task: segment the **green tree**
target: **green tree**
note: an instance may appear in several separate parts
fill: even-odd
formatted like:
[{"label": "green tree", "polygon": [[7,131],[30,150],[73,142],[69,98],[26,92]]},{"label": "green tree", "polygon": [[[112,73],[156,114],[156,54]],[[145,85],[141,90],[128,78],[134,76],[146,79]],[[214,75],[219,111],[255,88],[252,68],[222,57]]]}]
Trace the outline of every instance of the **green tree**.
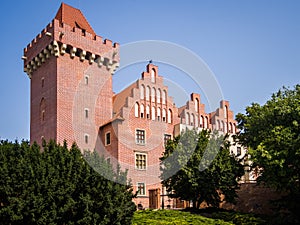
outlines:
[{"label": "green tree", "polygon": [[221,201],[220,194],[223,194],[225,198],[224,201],[235,203],[236,193],[238,186],[238,180],[244,173],[243,167],[229,151],[230,144],[225,137],[216,135],[218,133],[212,133],[207,130],[202,130],[199,134],[194,130],[186,130],[184,133],[167,143],[164,154],[161,158],[162,184],[166,187],[167,191],[172,193],[170,196],[193,202],[193,208],[199,208],[201,203],[205,201],[209,206],[218,207]]},{"label": "green tree", "polygon": [[296,85],[293,89],[283,88],[276,93],[263,105],[255,103],[246,108],[246,114],[237,114],[238,127],[241,131],[237,136],[238,141],[248,147],[251,158],[254,168],[259,168],[260,175],[258,181],[284,192],[289,193],[289,196],[285,197],[286,202],[283,206],[287,207],[296,215],[299,208],[300,196],[299,179],[300,181],[300,85]]},{"label": "green tree", "polygon": [[[136,207],[132,201],[133,196],[131,186],[126,182],[126,172],[122,172],[119,168],[115,173],[109,162],[94,152],[85,152],[85,157],[94,163],[91,167],[75,144],[68,150],[66,143],[62,146],[58,145],[53,142],[44,145],[43,151],[35,144],[31,146],[26,142],[18,143],[12,143],[5,141],[1,141],[0,146],[0,218],[1,224],[130,224]],[[97,171],[97,166],[104,170],[110,175],[109,179],[103,177]],[[115,181],[123,181],[124,185],[114,182]]]}]

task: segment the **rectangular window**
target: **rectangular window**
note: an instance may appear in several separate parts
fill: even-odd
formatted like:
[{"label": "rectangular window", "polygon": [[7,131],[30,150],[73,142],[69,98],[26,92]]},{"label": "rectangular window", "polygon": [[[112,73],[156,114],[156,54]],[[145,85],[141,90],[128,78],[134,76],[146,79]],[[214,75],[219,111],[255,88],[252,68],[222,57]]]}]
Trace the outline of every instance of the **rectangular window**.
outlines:
[{"label": "rectangular window", "polygon": [[237,147],[237,156],[240,156],[241,154],[241,147]]},{"label": "rectangular window", "polygon": [[170,141],[172,137],[170,134],[164,134],[164,145],[166,145],[169,139]]},{"label": "rectangular window", "polygon": [[136,153],[135,156],[135,168],[139,170],[146,170],[147,164],[147,155],[142,153]]},{"label": "rectangular window", "polygon": [[111,144],[111,137],[110,132],[107,132],[105,135],[105,144],[106,146]]},{"label": "rectangular window", "polygon": [[139,144],[145,144],[145,132],[146,131],[137,129],[136,132],[136,143]]},{"label": "rectangular window", "polygon": [[142,196],[146,195],[146,189],[145,191],[146,187],[145,189],[145,183],[137,183],[137,195],[144,195]]}]

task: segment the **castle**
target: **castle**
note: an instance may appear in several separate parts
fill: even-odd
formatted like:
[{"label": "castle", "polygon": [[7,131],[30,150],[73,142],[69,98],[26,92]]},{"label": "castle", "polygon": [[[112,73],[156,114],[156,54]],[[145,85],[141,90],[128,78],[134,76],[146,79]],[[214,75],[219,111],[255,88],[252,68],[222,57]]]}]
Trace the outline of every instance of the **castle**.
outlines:
[{"label": "castle", "polygon": [[[65,139],[70,144],[74,142],[82,149],[98,150],[106,157],[119,163],[122,169],[128,169],[128,175],[132,181],[134,191],[138,191],[138,196],[134,201],[144,207],[159,208],[161,201],[159,196],[164,194],[159,177],[159,158],[164,151],[164,146],[167,140],[171,139],[185,129],[209,129],[231,134],[236,134],[236,123],[228,101],[221,100],[219,109],[210,113],[205,113],[205,105],[201,103],[200,94],[192,93],[190,98],[184,106],[178,108],[168,94],[168,87],[164,85],[164,81],[156,65],[149,63],[139,79],[119,93],[113,94],[112,76],[119,65],[119,45],[97,35],[83,15],[81,11],[63,3],[62,4],[54,19],[24,50],[24,70],[30,78],[31,85],[30,104],[30,141],[41,144],[43,139],[48,140],[52,139],[62,144]],[[238,146],[232,146],[231,151],[237,155],[244,155],[244,149]]]}]

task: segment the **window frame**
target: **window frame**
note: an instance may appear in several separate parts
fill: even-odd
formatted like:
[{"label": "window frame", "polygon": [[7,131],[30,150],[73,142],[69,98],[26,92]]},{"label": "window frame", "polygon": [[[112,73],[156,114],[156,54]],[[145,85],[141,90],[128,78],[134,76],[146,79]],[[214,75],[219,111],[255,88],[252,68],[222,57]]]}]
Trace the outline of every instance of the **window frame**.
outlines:
[{"label": "window frame", "polygon": [[[136,144],[141,145],[145,145],[146,143],[146,131],[143,129],[137,128],[135,131],[135,140]],[[143,134],[142,136],[139,132],[143,133]],[[144,138],[139,138],[142,137]]]},{"label": "window frame", "polygon": [[[165,133],[164,136],[164,143],[163,141],[164,145],[165,147],[166,145],[168,140],[172,140],[172,135],[170,134]],[[165,138],[168,137],[169,137],[169,139]]]},{"label": "window frame", "polygon": [[[135,163],[134,161],[135,168],[136,170],[143,171],[147,170],[147,165],[148,167],[147,163],[148,157],[147,153],[139,152],[135,152]],[[140,157],[144,157],[144,159],[138,159],[139,155]],[[144,164],[143,162],[144,160]]]},{"label": "window frame", "polygon": [[[105,133],[105,146],[107,146],[111,145],[111,132],[109,131]],[[109,135],[109,142],[108,144],[108,140],[107,135]]]},{"label": "window frame", "polygon": [[[137,196],[146,196],[146,183],[144,182],[137,182]],[[143,193],[140,192],[141,189],[138,187],[142,187]]]}]

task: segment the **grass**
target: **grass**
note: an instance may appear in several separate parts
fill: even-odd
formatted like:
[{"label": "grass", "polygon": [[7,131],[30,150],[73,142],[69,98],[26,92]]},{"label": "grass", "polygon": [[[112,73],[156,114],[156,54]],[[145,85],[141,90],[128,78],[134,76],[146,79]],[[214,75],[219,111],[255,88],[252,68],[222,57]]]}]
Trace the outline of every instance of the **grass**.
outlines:
[{"label": "grass", "polygon": [[183,210],[185,211],[177,210],[141,210],[135,212],[133,220],[132,225],[178,225],[195,225],[199,224],[224,225],[236,224],[237,225],[258,225],[267,224],[265,220],[254,215],[250,214],[244,214],[231,211],[219,211],[215,210],[211,211],[203,210],[191,211]]}]

